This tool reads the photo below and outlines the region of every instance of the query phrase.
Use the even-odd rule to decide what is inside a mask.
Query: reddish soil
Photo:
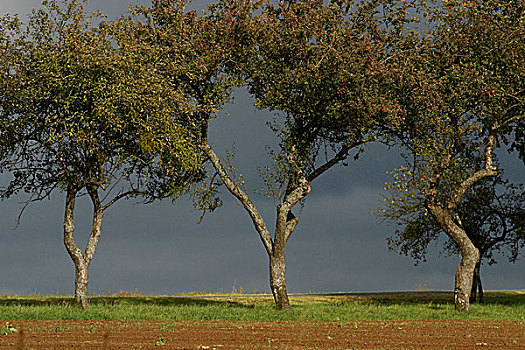
[[[143,321],[11,321],[18,332],[0,336],[0,349],[210,349],[394,349],[521,349],[525,349],[525,323],[515,321],[373,321],[339,322],[205,322],[167,321],[157,322]]]

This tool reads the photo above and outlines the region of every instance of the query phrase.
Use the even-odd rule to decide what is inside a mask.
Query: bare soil
[[[516,321],[443,321],[412,320],[407,321],[297,322],[243,322],[147,321],[14,321],[10,322],[19,332],[0,336],[0,349],[210,349],[394,349],[521,349],[525,349],[525,323]]]

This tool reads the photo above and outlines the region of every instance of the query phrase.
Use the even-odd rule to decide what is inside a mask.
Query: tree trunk
[[[287,309],[291,308],[288,296],[286,286],[286,267],[284,250],[276,252],[274,249],[274,253],[270,255],[270,285],[274,299],[277,309]]]
[[[73,261],[75,268],[75,301],[86,310],[88,306],[88,302],[87,298],[88,294],[87,288],[88,280],[88,272],[87,274],[88,267],[81,251],[76,245],[74,241],[74,233],[75,229],[74,222],[74,215],[76,196],[78,190],[70,187],[67,191],[63,229],[64,239],[64,244],[68,253]]]
[[[481,278],[479,271],[479,268],[478,271],[478,303],[483,304],[484,302],[484,294],[482,285]]]
[[[470,295],[473,283],[474,272],[476,265],[479,261],[479,251],[473,246],[468,249],[462,249],[462,259],[456,270],[454,296],[456,310],[461,312],[470,310]]]
[[[87,309],[89,304],[88,301],[88,293],[89,271],[89,267],[84,263],[79,264],[75,264],[75,299],[76,303],[82,307],[83,309]]]
[[[477,302],[481,304],[482,302],[483,304],[483,290],[480,275],[480,267],[481,261],[480,261],[476,264],[473,277],[473,282],[471,291],[470,302],[473,303]]]
[[[461,253],[461,260],[457,268],[455,275],[455,284],[454,293],[455,309],[462,312],[470,310],[470,296],[473,283],[474,272],[476,265],[480,260],[480,252],[474,245],[462,227],[460,222],[455,222],[453,218],[453,210],[449,209],[443,209],[441,206],[427,203],[427,207],[441,227],[453,240],[459,248]]]
[[[425,202],[426,206],[441,227],[458,246],[461,253],[461,260],[456,271],[454,293],[455,307],[457,311],[470,311],[470,295],[473,285],[474,273],[476,266],[480,261],[481,256],[480,252],[474,245],[466,233],[459,217],[455,212],[464,195],[472,185],[484,178],[498,175],[497,169],[493,164],[493,153],[496,142],[496,137],[494,133],[497,127],[493,126],[490,134],[487,138],[485,146],[485,160],[483,169],[477,171],[466,179],[455,189],[446,205],[442,204],[439,193],[439,183],[442,175],[441,171],[447,168],[454,154],[450,153],[444,157],[440,165],[440,171],[431,177],[430,185],[425,195]]]
[[[477,295],[477,287],[478,289],[476,274],[476,268],[474,271],[472,286],[470,294],[469,302],[472,304],[472,303],[476,303]]]
[[[277,216],[274,243],[271,252],[269,255],[270,261],[270,285],[277,309],[287,309],[291,308],[287,292],[286,283],[286,273],[285,250],[286,244],[291,235],[294,231],[299,219],[294,216],[290,209],[292,205],[288,206],[281,204],[277,205]]]

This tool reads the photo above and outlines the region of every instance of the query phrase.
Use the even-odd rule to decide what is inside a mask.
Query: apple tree
[[[407,117],[402,125],[390,130],[406,153],[406,165],[394,172],[394,181],[386,186],[388,191],[381,214],[404,229],[410,229],[411,224],[418,224],[418,218],[427,217],[435,222],[457,246],[462,258],[456,271],[454,292],[456,310],[468,311],[474,271],[480,260],[480,251],[462,223],[468,222],[460,216],[463,197],[480,183],[498,175],[498,167],[495,161],[496,152],[503,149],[513,133],[519,134],[525,115],[525,30],[524,3],[519,1],[440,1],[430,3],[425,15],[429,22],[428,31],[408,44],[406,54],[401,56],[406,63],[397,67],[407,70],[403,80],[393,92],[407,111]],[[489,208],[489,199],[480,196],[476,201],[484,201]],[[422,2],[421,7],[425,7],[430,2]]]
[[[179,116],[186,115],[188,106],[182,103],[184,96],[179,92],[166,88],[154,69],[155,50],[144,50],[139,41],[131,41],[129,36],[121,36],[120,24],[104,22],[100,15],[84,12],[84,0],[44,1],[42,9],[34,10],[26,24],[8,16],[0,22],[0,33],[4,34],[0,45],[2,60],[0,152],[0,170],[10,175],[7,183],[1,185],[0,194],[3,199],[24,193],[28,195],[28,203],[49,198],[54,191],[65,194],[65,206],[63,230],[64,244],[75,265],[75,299],[83,307],[88,308],[89,267],[102,232],[102,219],[107,209],[123,198],[137,198],[149,201],[165,197],[177,198],[191,183],[201,178],[201,157],[193,145],[191,133],[177,120]],[[92,225],[85,250],[81,250],[75,242],[75,200],[85,194],[93,204]],[[94,25],[95,19],[101,23]]]
[[[386,18],[381,10],[380,1],[359,2],[347,1],[340,4],[309,1],[256,2],[240,0],[224,0],[211,5],[203,15],[185,10],[186,1],[167,0],[154,2],[151,8],[138,7],[133,21],[138,31],[147,31],[145,42],[155,48],[164,48],[158,68],[172,89],[182,91],[196,110],[189,123],[199,135],[197,144],[211,166],[212,183],[200,208],[213,209],[218,203],[211,200],[219,182],[239,201],[251,219],[269,257],[270,286],[278,309],[290,308],[286,283],[285,246],[300,221],[296,209],[310,192],[313,181],[336,165],[344,164],[348,157],[357,155],[364,144],[376,140],[380,124],[397,125],[405,113],[390,97],[390,85],[398,79],[390,64],[398,62],[391,58],[390,41],[398,35],[394,21],[401,23],[406,21],[403,2],[391,7],[390,16]],[[242,178],[238,169],[230,161],[219,156],[208,138],[210,122],[230,99],[233,87],[247,86],[256,101],[256,107],[276,112],[275,120],[267,120],[280,141],[278,148],[269,152],[276,166],[261,171],[267,187],[265,193],[276,200],[276,219],[274,229],[270,228],[258,209],[246,182]],[[144,25],[140,25],[141,18],[146,18]]]
[[[515,185],[503,180],[499,176],[484,179],[479,181],[468,190],[457,207],[457,220],[473,244],[480,251],[480,259],[474,270],[473,283],[469,302],[483,302],[483,291],[480,270],[483,261],[491,265],[497,263],[497,256],[501,254],[507,256],[510,262],[515,262],[519,257],[519,253],[525,246],[525,192],[522,184]],[[398,228],[393,236],[388,239],[389,249],[413,258],[416,262],[425,261],[429,248],[435,243],[441,254],[456,256],[460,253],[458,246],[450,237],[443,241],[441,246],[436,244],[445,232],[432,216],[422,210],[415,216]]]

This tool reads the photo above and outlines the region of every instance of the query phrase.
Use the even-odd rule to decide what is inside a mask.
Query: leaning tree
[[[0,194],[4,199],[20,193],[28,193],[28,203],[49,198],[53,192],[65,193],[65,209],[63,230],[65,246],[75,265],[75,299],[84,308],[88,308],[88,293],[89,267],[99,240],[104,212],[117,201],[126,198],[141,198],[148,200],[170,196],[175,198],[200,176],[201,159],[193,145],[191,136],[177,120],[178,116],[185,115],[188,106],[179,102],[185,99],[181,93],[166,88],[152,67],[157,54],[151,48],[145,49],[128,35],[123,36],[118,24],[101,22],[98,26],[92,25],[93,20],[101,21],[100,15],[84,13],[84,0],[46,1],[42,9],[33,11],[26,25],[14,18],[6,17],[0,22],[0,32],[4,33],[1,56],[7,60],[2,63],[2,116],[0,148],[0,170],[11,174],[8,183],[2,186]],[[84,252],[77,246],[74,239],[75,199],[85,194],[94,206],[91,231]]]
[[[521,133],[519,127],[523,125],[525,105],[525,18],[523,1],[504,1],[444,1],[430,4],[426,13],[431,25],[427,33],[404,43],[405,49],[399,57],[406,64],[396,66],[406,72],[393,93],[407,111],[407,117],[402,125],[391,130],[405,150],[407,165],[394,172],[395,181],[386,185],[391,194],[385,197],[384,215],[401,226],[417,222],[417,218],[427,215],[453,240],[462,256],[456,272],[454,293],[456,310],[468,311],[474,271],[480,259],[480,252],[463,226],[459,212],[462,201],[468,191],[479,182],[498,175],[495,153],[512,135]],[[519,141],[511,144],[516,147],[522,147]]]
[[[519,258],[519,253],[525,246],[525,192],[522,184],[515,185],[503,180],[499,177],[482,179],[470,188],[462,199],[457,208],[457,220],[474,245],[480,251],[480,260],[475,267],[470,302],[483,302],[483,291],[480,272],[481,263],[484,261],[491,265],[496,263],[498,254],[507,256],[510,262],[514,262]],[[425,261],[430,247],[434,242],[441,254],[456,255],[460,253],[459,247],[450,237],[442,242],[442,246],[436,245],[444,232],[441,226],[426,211],[421,210],[400,228],[388,240],[389,249],[413,258],[417,264],[421,261]],[[385,217],[393,213],[387,212],[380,213]]]

